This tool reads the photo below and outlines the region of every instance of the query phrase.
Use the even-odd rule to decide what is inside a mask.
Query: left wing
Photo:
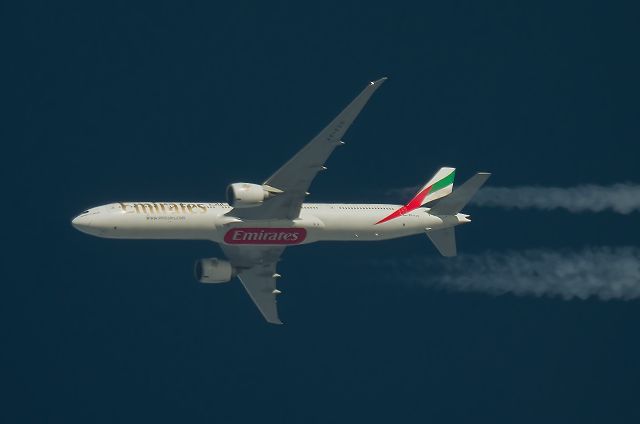
[[[227,215],[250,219],[293,219],[298,218],[301,207],[311,183],[319,171],[325,169],[324,164],[335,148],[343,143],[341,139],[373,94],[384,82],[386,77],[371,83],[326,127],[293,157],[262,184],[278,189],[282,192],[257,207],[240,209],[233,209]]]
[[[279,276],[276,272],[276,265],[285,247],[275,246],[232,246],[220,244],[221,248],[229,260],[232,266],[239,270],[238,277],[248,293],[268,323],[281,324],[278,314],[276,297],[280,293],[276,287],[276,280]]]

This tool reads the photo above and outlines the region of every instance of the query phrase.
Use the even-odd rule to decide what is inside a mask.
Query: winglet
[[[389,77],[383,77],[377,80],[373,81],[370,82],[370,85],[380,85],[384,83],[388,78]]]

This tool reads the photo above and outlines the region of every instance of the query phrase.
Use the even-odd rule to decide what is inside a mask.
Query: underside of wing
[[[258,266],[239,273],[238,277],[242,283],[249,295],[256,305],[268,323],[278,324],[282,324],[278,314],[276,298],[279,292],[276,288],[276,284],[274,275],[275,267],[263,266]]]
[[[301,207],[311,183],[319,171],[325,169],[324,164],[335,148],[343,143],[342,138],[375,91],[384,83],[386,77],[372,82],[324,129],[304,147],[269,178],[263,184],[274,188],[281,192],[258,207],[242,209],[234,209],[227,214],[247,219],[294,219],[298,217]]]
[[[221,245],[222,249],[234,268],[238,270],[237,275],[249,295],[264,317],[269,323],[282,324],[278,314],[276,297],[280,293],[276,286],[276,280],[278,276],[276,272],[276,266],[285,247],[269,246],[237,246]]]

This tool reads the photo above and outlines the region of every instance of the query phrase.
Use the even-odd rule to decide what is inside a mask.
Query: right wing
[[[280,293],[276,287],[276,279],[278,275],[276,271],[276,265],[285,247],[273,246],[232,246],[220,244],[220,246],[233,267],[239,270],[238,277],[249,295],[264,317],[269,323],[282,324],[278,315],[276,296]]]
[[[311,183],[319,171],[323,169],[326,161],[335,148],[343,143],[341,139],[354,121],[375,91],[382,85],[387,78],[385,77],[371,83],[323,130],[270,177],[263,184],[282,191],[283,192],[266,201],[261,205],[253,208],[233,209],[228,215],[246,219],[293,219],[298,218],[301,207]]]

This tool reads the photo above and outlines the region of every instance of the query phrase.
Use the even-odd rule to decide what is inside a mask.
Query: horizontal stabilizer
[[[441,255],[447,257],[452,257],[457,255],[456,243],[455,236],[455,228],[453,227],[443,229],[427,231],[427,235],[433,243]]]
[[[431,215],[454,215],[458,213],[463,209],[476,193],[481,186],[487,181],[491,174],[489,173],[482,172],[476,174],[449,195],[445,197],[434,205],[429,212]]]

